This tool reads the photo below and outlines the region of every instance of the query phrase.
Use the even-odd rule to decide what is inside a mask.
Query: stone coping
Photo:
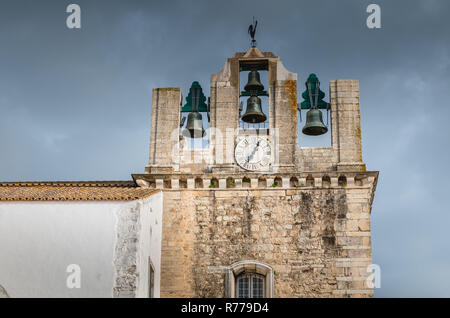
[[[146,180],[184,178],[198,178],[196,177],[205,178],[225,178],[232,177],[236,178],[245,176],[249,178],[258,178],[262,177],[266,178],[286,177],[290,177],[294,176],[298,178],[301,177],[306,177],[310,175],[314,178],[326,176],[332,177],[347,176],[373,176],[377,178],[379,174],[379,171],[356,171],[351,171],[311,171],[295,172],[265,173],[263,172],[257,173],[249,171],[241,171],[229,173],[228,172],[222,173],[209,173],[211,172],[203,173],[181,173],[177,172],[167,173],[157,173],[151,174],[147,173],[139,174],[132,174],[133,180],[144,179]]]
[[[169,189],[221,190],[226,189],[242,190],[253,189],[305,189],[326,188],[330,189],[337,188],[363,188],[372,187],[376,184],[378,177],[378,171],[360,172],[335,172],[285,174],[249,174],[245,176],[242,174],[201,174],[197,175],[189,174],[161,174],[157,175],[149,174],[132,174],[133,178],[138,186],[146,188]]]

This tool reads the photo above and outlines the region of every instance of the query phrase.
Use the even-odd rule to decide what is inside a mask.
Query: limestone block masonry
[[[142,187],[159,189],[162,193],[162,227],[160,297],[235,297],[240,273],[253,273],[264,278],[264,297],[373,297],[373,290],[368,279],[371,274],[372,256],[370,217],[378,176],[378,171],[367,171],[362,156],[359,85],[357,80],[346,79],[329,82],[331,147],[298,147],[298,94],[298,75],[285,69],[279,57],[270,52],[260,52],[256,47],[244,52],[239,52],[227,60],[223,70],[211,76],[209,146],[204,149],[190,149],[180,145],[184,139],[172,130],[179,130],[181,93],[178,88],[154,89],[153,94],[150,158],[144,174],[132,174],[135,183]],[[241,71],[256,67],[268,74],[267,90],[269,103],[267,129],[246,129],[240,127],[238,106],[240,97]],[[270,171],[247,171],[235,162],[234,149],[238,139],[250,134],[265,135],[272,142],[274,155]]]
[[[164,190],[161,278],[161,297],[223,297],[227,296],[226,281],[226,268],[239,261],[257,261],[269,265],[273,270],[273,297],[371,297],[374,291],[365,283],[369,274],[367,267],[372,263],[370,225],[370,211],[376,175],[365,179],[364,184],[341,185],[322,187],[253,188],[203,189]]]

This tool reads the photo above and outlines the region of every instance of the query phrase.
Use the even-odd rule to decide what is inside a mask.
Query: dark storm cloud
[[[374,262],[382,266],[382,288],[376,291],[376,296],[450,296],[450,248],[446,235],[450,221],[447,196],[449,175],[445,166],[450,160],[448,141],[450,136],[448,103],[450,82],[449,1],[444,1],[129,1],[19,1],[0,2],[0,112],[1,180],[64,180],[129,179],[129,173],[142,172],[147,160],[152,87],[178,86],[186,96],[191,81],[198,80],[209,94],[209,76],[221,70],[226,59],[238,51],[246,51],[250,42],[246,31],[253,15],[259,20],[256,38],[261,51],[271,51],[281,57],[287,69],[299,73],[300,90],[309,72],[317,73],[328,96],[328,81],[339,78],[352,78],[360,80],[364,160],[370,170],[381,170],[372,213]],[[65,27],[66,5],[74,2],[82,7],[82,30],[70,30]],[[365,25],[367,5],[374,2],[381,6],[382,29],[370,31]],[[299,143],[306,145],[316,141],[302,137]]]

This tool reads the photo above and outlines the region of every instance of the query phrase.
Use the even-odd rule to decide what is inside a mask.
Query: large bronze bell
[[[245,114],[241,117],[242,121],[249,123],[260,123],[266,121],[266,116],[262,111],[261,104],[261,100],[259,97],[255,96],[251,96],[247,101],[247,108]]]
[[[328,130],[328,128],[324,125],[322,117],[322,113],[319,109],[315,108],[312,108],[307,112],[306,117],[306,123],[302,131],[304,134],[314,136],[325,134]]]
[[[258,71],[254,70],[252,71],[250,71],[248,75],[248,83],[245,85],[244,90],[250,92],[256,92],[264,90],[264,86],[262,84],[260,80],[260,76]]]
[[[183,136],[190,138],[200,138],[204,137],[206,133],[204,129],[203,128],[202,115],[198,111],[194,111],[189,113],[187,120],[186,128],[182,131]]]

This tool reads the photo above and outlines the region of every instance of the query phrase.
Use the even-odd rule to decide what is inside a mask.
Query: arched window
[[[236,279],[236,298],[265,298],[265,278],[263,275],[251,273],[244,273],[239,275]]]
[[[245,260],[232,264],[229,268],[226,275],[226,287],[225,296],[229,298],[269,298],[273,297],[273,271],[271,267],[266,264],[257,261]]]

